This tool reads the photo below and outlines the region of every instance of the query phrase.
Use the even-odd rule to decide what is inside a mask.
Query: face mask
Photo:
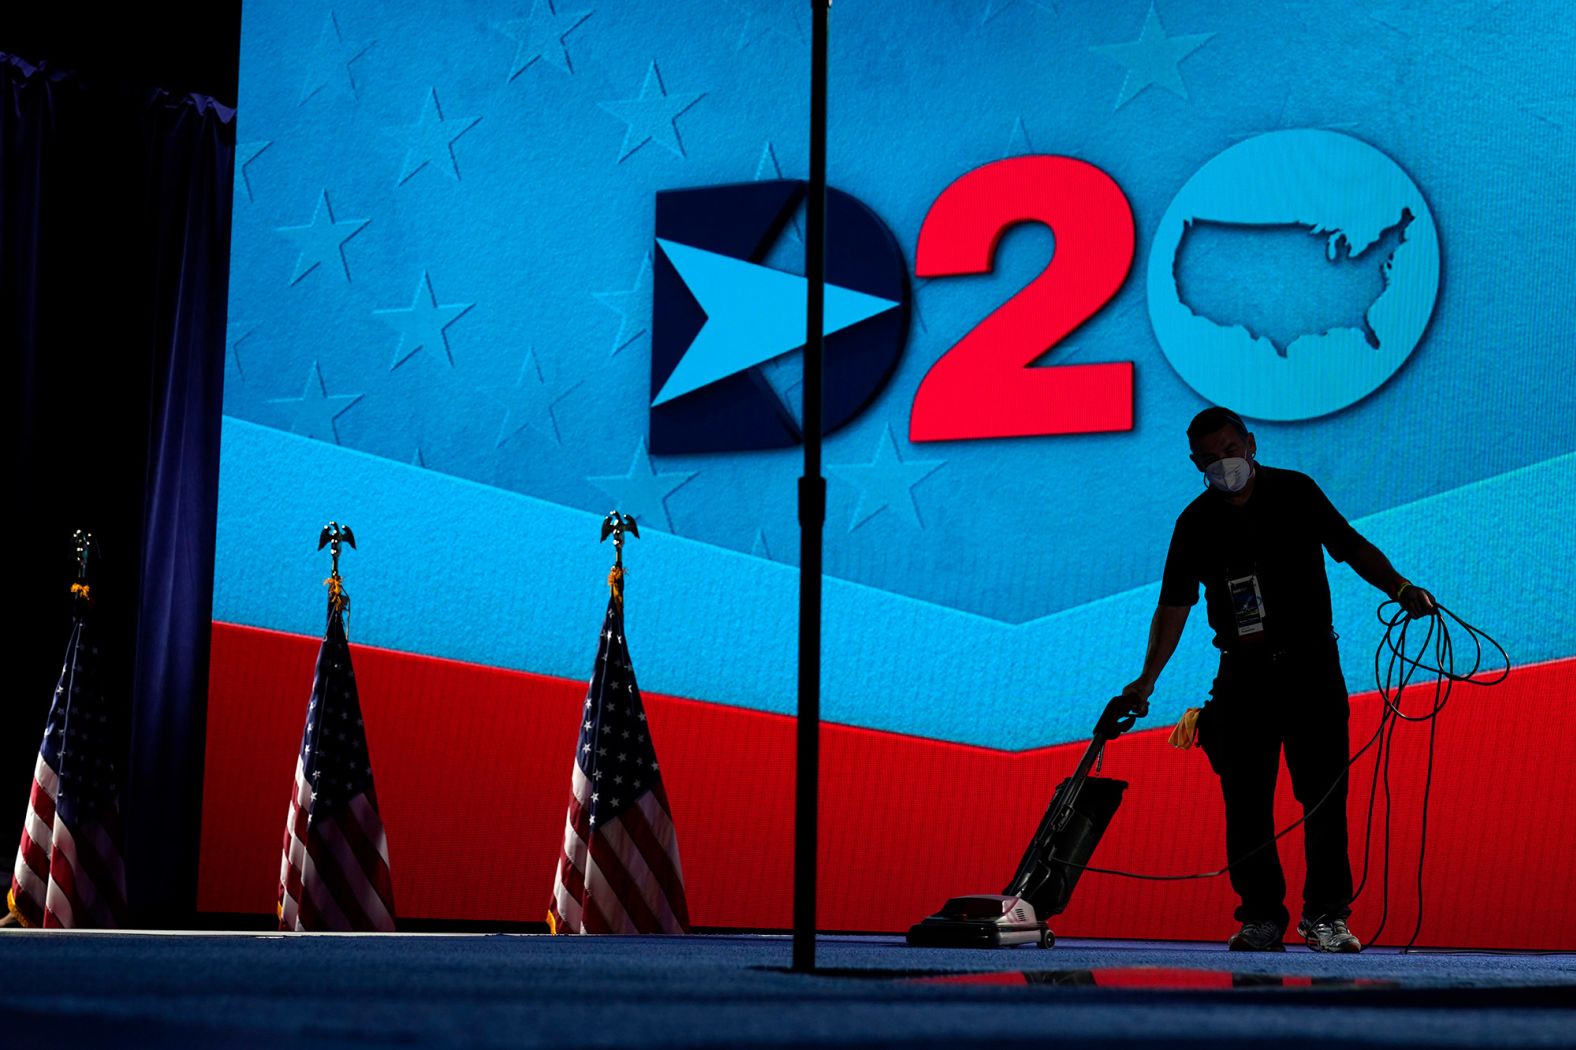
[[[1206,485],[1218,491],[1233,494],[1241,492],[1253,475],[1252,465],[1249,460],[1237,456],[1214,461],[1205,468]]]

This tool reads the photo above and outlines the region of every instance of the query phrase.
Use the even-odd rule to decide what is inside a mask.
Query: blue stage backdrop
[[[906,783],[937,775],[904,764],[896,740],[1015,755],[1083,739],[1105,699],[1137,674],[1172,523],[1202,482],[1186,457],[1186,422],[1214,402],[1247,416],[1265,463],[1305,471],[1403,573],[1503,640],[1517,665],[1543,664],[1544,757],[1570,769],[1575,691],[1576,265],[1566,218],[1576,207],[1576,98],[1568,84],[1576,31],[1561,4],[1259,4],[1170,0],[840,0],[832,14],[831,51],[825,717],[868,738],[872,822],[900,819]],[[799,0],[256,3],[245,6],[215,616],[234,639],[216,646],[202,901],[213,910],[267,910],[271,872],[232,876],[221,854],[266,857],[279,840],[272,816],[253,835],[250,798],[284,812],[293,750],[257,768],[224,760],[252,747],[226,703],[261,719],[238,666],[301,681],[272,721],[298,726],[311,671],[252,659],[275,638],[320,630],[318,528],[331,517],[351,522],[362,546],[346,560],[355,642],[437,661],[577,681],[589,673],[610,552],[596,545],[597,520],[612,507],[637,515],[643,538],[629,549],[629,631],[643,691],[718,706],[717,738],[673,742],[700,762],[729,749],[728,718],[793,712],[794,672],[809,5]],[[997,888],[1044,802],[1045,782],[1002,779],[931,784],[946,807],[922,871],[870,870],[933,893]],[[514,761],[553,771],[540,799],[500,767],[488,790],[502,837],[520,841],[519,901],[417,905],[413,914],[541,919],[575,737],[573,709]],[[1372,690],[1378,593],[1332,561],[1334,607],[1350,691]],[[1205,699],[1215,663],[1199,610],[1156,694],[1154,726]],[[1003,823],[985,885],[943,830],[1017,792],[1026,817]],[[1144,782],[1155,827],[1220,807],[1197,755],[1169,756],[1197,790]],[[726,844],[694,860],[715,888],[690,894],[700,924],[773,925],[786,910],[729,911]],[[472,744],[430,745],[378,769],[379,792],[416,795]],[[711,842],[723,792],[685,789],[669,772],[680,836]],[[1521,907],[1576,938],[1571,897],[1527,870]],[[1463,738],[1510,717],[1500,693],[1474,692],[1448,715]],[[1219,863],[1215,835],[1139,854],[1150,867]],[[1467,747],[1468,767],[1440,771],[1470,798],[1510,757]],[[915,916],[861,913],[841,882],[829,891],[838,927],[895,927]],[[423,832],[386,800],[395,878]],[[1510,776],[1544,808],[1576,802],[1568,773],[1538,781]],[[1086,931],[1189,935],[1185,922],[1136,930],[1107,915],[1081,913]],[[448,695],[418,715],[435,726],[469,718],[465,695]],[[1547,932],[1499,930],[1501,939],[1531,944]],[[704,732],[674,714],[670,736]]]

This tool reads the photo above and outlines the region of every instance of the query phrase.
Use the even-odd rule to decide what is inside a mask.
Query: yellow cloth
[[[1201,708],[1188,708],[1171,732],[1168,741],[1171,746],[1180,749],[1189,749],[1195,746],[1197,733],[1196,724]]]

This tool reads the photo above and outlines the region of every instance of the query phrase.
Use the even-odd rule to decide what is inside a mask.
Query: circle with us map
[[[1316,128],[1270,132],[1235,144],[1211,159],[1188,180],[1166,210],[1154,237],[1148,262],[1147,299],[1152,326],[1163,353],[1178,375],[1205,399],[1257,419],[1287,421],[1319,417],[1343,409],[1372,393],[1400,368],[1422,338],[1436,301],[1440,275],[1440,248],[1434,221],[1420,190],[1396,163],[1372,146],[1348,135]],[[1283,229],[1323,238],[1325,259],[1332,266],[1370,266],[1378,269],[1378,294],[1347,322],[1277,341],[1244,324],[1214,316],[1184,298],[1178,271],[1184,240],[1202,224],[1255,231]],[[1286,296],[1318,294],[1302,283],[1289,280],[1269,292]]]

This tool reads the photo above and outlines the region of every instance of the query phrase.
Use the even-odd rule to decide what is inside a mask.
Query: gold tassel
[[[329,596],[331,607],[336,611],[342,612],[348,603],[348,596],[345,592],[340,578],[331,576],[322,582],[329,588]]]
[[[82,583],[73,583],[70,589],[70,593],[74,596],[79,596],[86,600],[90,600],[90,590],[89,585]]]
[[[547,923],[550,935],[555,935],[559,932],[553,912],[550,909],[547,915]]]
[[[1173,729],[1168,739],[1168,743],[1175,748],[1182,749],[1190,749],[1196,745],[1197,729],[1196,724],[1201,708],[1188,708]]]
[[[15,893],[14,888],[7,891],[7,902],[10,915],[14,917],[18,923],[24,927],[31,927],[28,922],[18,909],[15,900]]]
[[[621,605],[622,601],[622,584],[624,571],[621,566],[615,565],[610,570],[607,581],[612,593],[613,599]]]

